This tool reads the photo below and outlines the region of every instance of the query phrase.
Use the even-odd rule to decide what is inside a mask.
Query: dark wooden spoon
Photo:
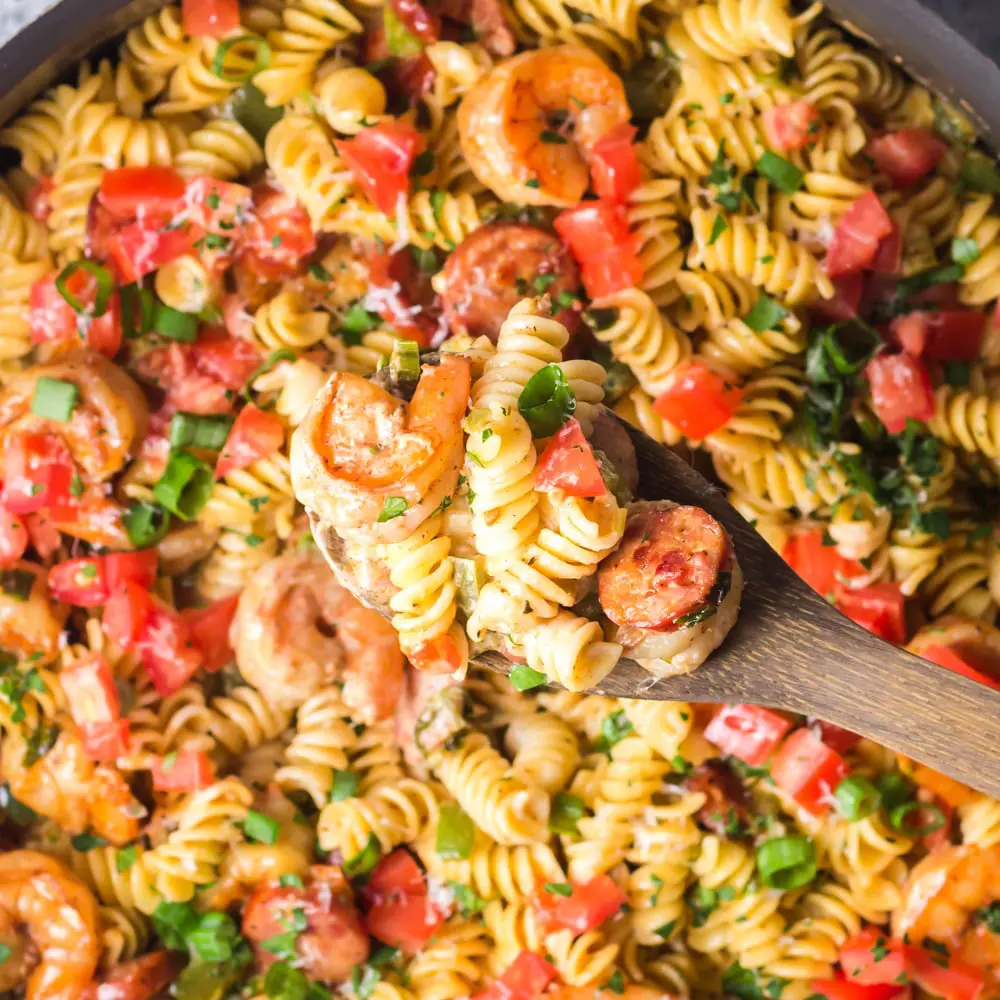
[[[651,500],[666,499],[702,507],[719,520],[730,533],[746,579],[739,620],[721,648],[695,673],[655,680],[635,662],[625,658],[592,693],[640,699],[752,703],[812,715],[865,736],[989,794],[1000,798],[1000,692],[944,669],[877,638],[845,617],[802,581],[726,500],[724,494],[678,457],[636,429],[629,427],[639,460],[641,498]],[[512,664],[499,653],[477,655],[475,662],[507,674]]]

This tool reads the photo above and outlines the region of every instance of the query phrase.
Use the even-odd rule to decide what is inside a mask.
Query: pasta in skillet
[[[811,5],[778,0],[541,0],[379,3],[333,0],[189,0],[153,11],[119,38],[117,56],[83,63],[0,129],[7,165],[0,194],[0,990],[32,1000],[263,998],[270,1000],[590,1000],[735,996],[748,1000],[903,1000],[908,992],[966,1000],[998,994],[1000,802],[840,728],[754,706],[618,700],[585,693],[627,654],[658,675],[696,668],[724,639],[740,611],[740,556],[716,521],[698,508],[646,502],[625,422],[703,462],[735,506],[808,582],[861,625],[946,667],[996,684],[1000,569],[993,527],[998,475],[998,173],[965,118]],[[470,662],[486,648],[512,659],[510,680]]]

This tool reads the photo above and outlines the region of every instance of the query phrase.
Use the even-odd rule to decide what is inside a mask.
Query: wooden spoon
[[[738,623],[718,651],[694,673],[656,680],[633,660],[625,659],[591,693],[639,699],[753,703],[816,716],[871,739],[991,795],[1000,797],[1000,692],[942,668],[883,641],[846,618],[803,582],[726,500],[722,492],[670,451],[629,425],[641,469],[639,492],[643,500],[667,499],[704,508],[728,529],[746,579]],[[486,652],[475,661],[495,671],[508,673],[512,664],[499,653]]]

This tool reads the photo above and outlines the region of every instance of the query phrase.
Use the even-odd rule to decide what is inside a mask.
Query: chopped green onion
[[[31,403],[31,412],[36,416],[61,422],[69,422],[79,397],[79,387],[71,382],[41,376],[37,379]]]
[[[169,428],[169,442],[172,448],[182,448],[191,447],[215,451],[221,450],[228,436],[234,420],[232,416],[227,414],[217,415],[202,415],[178,411],[172,418]]]
[[[446,859],[467,859],[471,856],[475,835],[475,829],[471,820],[457,803],[444,803],[440,809],[436,834],[435,849],[439,857]]]
[[[236,83],[246,83],[270,64],[272,54],[271,47],[265,39],[255,34],[248,34],[226,39],[218,45],[211,67],[211,72],[217,77],[227,82]],[[255,51],[255,61],[249,71],[240,73],[231,73],[226,70],[225,63],[226,58],[232,49],[240,45],[248,45]]]
[[[247,814],[243,826],[246,836],[252,840],[269,845],[275,844],[280,826],[277,821],[251,809]]]
[[[302,879],[299,875],[292,873],[287,873],[279,876],[279,885],[282,887],[304,888],[304,884]]]
[[[594,749],[600,752],[606,752],[635,730],[633,724],[626,716],[624,710],[619,710],[603,718],[601,726],[601,734],[594,744]]]
[[[531,430],[533,438],[543,438],[555,434],[576,410],[576,398],[559,364],[551,363],[539,369],[527,382],[518,399],[518,408]]]
[[[108,269],[91,260],[81,259],[67,264],[55,279],[55,285],[58,292],[76,313],[98,319],[106,312],[109,300],[114,288],[114,278]],[[77,299],[67,288],[69,280],[81,270],[85,271],[93,277],[97,286],[96,296],[93,304],[89,306]]]
[[[369,312],[359,303],[355,303],[347,308],[340,318],[340,330],[355,335],[360,335],[378,328],[381,323],[381,319],[377,314]]]
[[[553,883],[549,882],[544,884],[543,888],[546,893],[568,898],[573,895],[573,887],[571,883]]]
[[[371,833],[364,847],[352,858],[345,860],[343,867],[344,872],[350,876],[365,874],[373,870],[381,859],[382,853],[380,841],[375,834]]]
[[[523,664],[516,664],[511,669],[509,677],[512,685],[517,691],[522,692],[547,684],[548,680],[546,675]]]
[[[849,821],[853,822],[862,820],[873,814],[878,808],[881,802],[881,793],[869,780],[859,775],[853,775],[841,780],[834,793],[841,814]]]
[[[789,161],[767,149],[761,156],[756,165],[757,172],[768,180],[781,192],[785,194],[793,194],[800,190],[804,182],[804,175],[802,171]]]
[[[973,263],[979,259],[980,255],[980,249],[978,243],[974,239],[966,237],[956,237],[952,240],[951,247],[951,254],[954,262],[965,267]]]
[[[394,343],[389,363],[390,373],[395,380],[417,380],[420,376],[420,361],[419,346],[415,341],[405,340],[399,340]]]
[[[131,504],[123,514],[122,521],[131,542],[137,549],[148,548],[159,542],[167,533],[170,523],[170,514],[159,505],[143,501],[138,501]]]
[[[86,832],[81,834],[75,835],[70,838],[71,845],[74,850],[84,853],[88,852],[97,848],[107,846],[109,842],[105,838]]]
[[[797,835],[768,840],[758,846],[756,852],[757,866],[764,884],[769,887],[784,890],[794,890],[807,884],[815,877],[817,870],[815,846],[810,837]]]
[[[334,802],[343,800],[353,797],[356,793],[360,780],[360,775],[356,772],[348,770],[334,770],[333,779],[330,794],[330,801]]]
[[[209,912],[201,915],[196,926],[188,932],[187,939],[188,945],[198,958],[204,961],[226,961],[232,957],[234,946],[240,935],[233,920],[228,914],[221,912]]]
[[[898,806],[912,798],[913,792],[913,786],[900,772],[889,772],[879,775],[875,780],[875,784],[881,794],[883,807],[890,812]]]
[[[894,311],[900,311],[903,302],[912,296],[936,284],[949,284],[959,281],[964,275],[965,271],[964,266],[958,263],[926,269],[900,281],[896,287],[893,298]]]
[[[993,194],[1000,194],[1000,172],[992,159],[979,152],[970,152],[961,165],[958,177],[973,189]]]
[[[471,888],[461,883],[449,880],[446,884],[451,890],[462,917],[468,919],[483,911],[487,901],[481,897]]]
[[[404,514],[408,509],[408,503],[405,498],[399,497],[387,497],[377,518],[377,523],[383,523],[396,518]]]
[[[264,993],[271,1000],[306,1000],[309,989],[309,983],[303,971],[285,962],[275,962],[268,970],[264,978]]]
[[[574,835],[579,834],[578,821],[585,815],[586,807],[584,799],[566,792],[559,791],[553,796],[549,817],[548,826],[550,831],[557,834]]]
[[[155,303],[155,299],[152,292],[147,288],[140,287],[135,282],[124,286],[120,289],[121,311],[123,333],[126,339],[134,339],[149,332],[152,327]]]
[[[788,315],[788,311],[777,302],[765,293],[761,293],[757,301],[749,313],[743,317],[743,321],[753,332],[762,333],[776,329],[779,322]]]
[[[197,339],[198,325],[198,318],[194,315],[182,312],[155,301],[154,306],[151,326],[152,330],[169,339],[184,342],[193,342]]]
[[[196,517],[208,501],[214,487],[213,470],[203,461],[187,451],[178,451],[171,454],[166,469],[152,490],[156,499],[167,510],[184,520],[190,520]]]
[[[940,807],[933,803],[926,803],[918,801],[909,801],[896,806],[889,812],[889,825],[896,831],[908,837],[922,837],[941,829],[947,820]]]

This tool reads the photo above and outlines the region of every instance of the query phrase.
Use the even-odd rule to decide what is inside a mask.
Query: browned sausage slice
[[[693,793],[703,793],[706,797],[705,803],[695,816],[698,822],[717,835],[736,839],[749,835],[751,831],[746,791],[740,779],[724,761],[712,759],[696,767],[683,781],[684,788]]]
[[[524,223],[490,223],[476,230],[461,243],[448,259],[436,286],[441,296],[447,321],[453,333],[489,337],[495,344],[501,326],[511,308],[524,297],[547,291],[557,309],[560,305],[560,293],[574,294],[579,286],[578,269],[567,248],[557,236],[535,226]],[[579,312],[570,308],[561,308],[555,317],[573,333],[579,322]]]
[[[161,994],[172,984],[184,967],[185,959],[181,953],[159,950],[114,966],[100,979],[89,985],[81,995],[80,1000],[148,1000]]]
[[[641,629],[664,629],[679,618],[706,604],[729,548],[728,538],[722,526],[704,510],[691,506],[677,506],[669,509],[645,511],[631,518],[619,547],[601,566],[598,579],[600,602],[605,613],[614,623]]]

